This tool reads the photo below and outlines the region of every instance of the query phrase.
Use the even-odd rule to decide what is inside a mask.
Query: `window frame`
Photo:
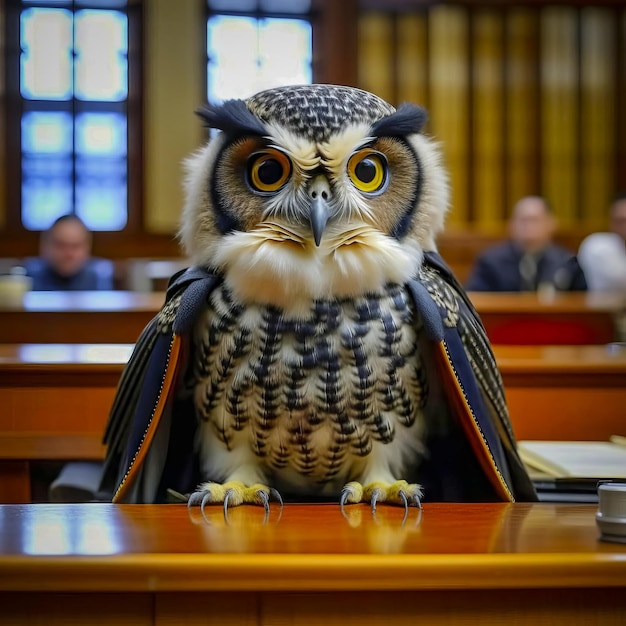
[[[272,12],[259,9],[259,0],[256,0],[256,9],[247,11],[239,10],[216,10],[209,7],[209,0],[202,0],[204,7],[204,35],[203,42],[204,64],[205,70],[203,73],[203,92],[208,101],[208,64],[210,60],[207,47],[208,32],[207,31],[209,18],[216,16],[224,16],[245,17],[254,19],[258,21],[266,18],[285,19],[308,21],[311,27],[311,72],[312,82],[315,82],[315,24],[317,12],[317,8],[315,0],[311,0],[311,5],[308,12],[302,13],[292,13],[281,11]]]
[[[20,89],[20,16],[23,6],[21,0],[6,0],[4,7],[4,34],[6,43],[5,68],[5,109],[4,113],[5,137],[4,154],[6,183],[4,192],[5,219],[0,231],[0,245],[3,257],[22,257],[37,254],[39,243],[40,231],[27,229],[22,223],[21,190],[22,174],[21,157],[22,153],[21,118],[23,110]],[[127,221],[125,227],[118,231],[94,231],[94,254],[112,257],[137,255],[137,251],[132,251],[144,236],[143,221],[143,71],[142,63],[143,38],[143,0],[128,0],[124,10],[128,18],[128,95],[126,103],[127,133]],[[101,2],[91,3],[87,0],[78,7],[72,6],[72,10],[87,8],[108,8]],[[44,6],[55,8],[67,8],[67,2],[49,2]]]

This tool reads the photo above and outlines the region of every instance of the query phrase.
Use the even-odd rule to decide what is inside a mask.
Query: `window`
[[[220,102],[229,98],[245,98],[261,90],[281,85],[310,83],[312,79],[312,40],[310,14],[310,0],[208,0],[207,41],[207,99],[211,102]]]
[[[97,231],[116,231],[124,228],[128,220],[128,164],[129,26],[125,0],[62,1],[14,1],[15,18],[19,23],[19,100],[17,104],[20,120],[19,143],[21,148],[20,187],[21,223],[28,230],[45,230],[60,214],[77,213],[90,229]]]

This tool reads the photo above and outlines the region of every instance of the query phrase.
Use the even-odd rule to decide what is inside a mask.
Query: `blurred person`
[[[556,219],[547,201],[539,196],[527,196],[520,199],[515,205],[508,224],[509,240],[491,247],[478,256],[465,287],[470,291],[507,292],[534,291],[546,289],[567,291],[586,290],[587,286],[584,274],[574,254],[570,251],[554,243],[553,239],[556,228]]]
[[[621,193],[614,197],[609,210],[609,227],[611,232],[600,232],[591,234],[582,241],[578,253],[579,261],[587,279],[590,290],[599,291],[626,291],[626,193]]]
[[[25,260],[26,271],[33,281],[32,289],[38,291],[113,290],[113,263],[109,260],[91,257],[92,241],[92,234],[81,219],[75,215],[65,215],[58,218],[47,231],[42,232],[40,242],[40,257]]]

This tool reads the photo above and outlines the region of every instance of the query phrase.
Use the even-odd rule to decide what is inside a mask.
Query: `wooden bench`
[[[517,439],[560,440],[608,440],[612,434],[626,435],[626,346],[612,350],[605,346],[495,346],[493,348],[503,379],[509,409]]]
[[[65,344],[21,345],[0,345],[0,458],[0,502],[30,502],[30,465],[34,462],[48,460],[97,460],[103,458],[102,434],[122,369],[132,350],[132,345]],[[626,434],[626,349],[612,352],[601,346],[493,346],[503,378],[512,421],[518,439],[606,440],[613,434]]]
[[[27,502],[31,500],[30,479],[32,462],[62,460],[99,460],[103,458],[105,449],[102,443],[103,430],[121,372],[132,350],[132,345],[28,344],[9,344],[0,346],[0,417],[0,502]]]
[[[533,293],[497,293],[469,292],[469,296],[480,316],[492,344],[515,345],[572,345],[605,344],[620,339],[620,325],[626,310],[626,296],[622,294],[604,293],[559,293],[549,296]]]
[[[0,343],[128,343],[135,342],[143,329],[164,303],[165,294],[161,292],[151,293],[138,293],[127,291],[96,291],[92,292],[31,292],[26,294],[22,307],[0,306]]]
[[[106,292],[33,292],[26,294],[23,307],[15,308],[0,305],[0,343],[134,343],[145,326],[161,307],[164,301],[164,293],[139,293],[124,291]],[[618,294],[558,294],[553,298],[543,298],[535,294],[498,294],[473,292],[469,294],[480,315],[492,343],[497,344],[533,344],[537,345],[558,344],[603,344],[618,339],[617,322],[623,318],[626,307],[626,296]]]
[[[342,515],[339,505],[286,504],[281,511],[274,507],[265,523],[261,507],[243,506],[231,510],[226,524],[221,506],[207,507],[207,519],[184,505],[41,504],[0,506],[0,600],[3,624],[40,624],[217,624],[337,626],[348,623],[369,626],[392,622],[396,626],[423,623],[431,626],[520,623],[577,626],[592,624],[623,625],[626,612],[626,545],[599,542],[594,505],[527,504],[425,504],[420,518],[413,508],[404,523],[401,508],[380,505],[375,517],[367,505],[348,505]]]

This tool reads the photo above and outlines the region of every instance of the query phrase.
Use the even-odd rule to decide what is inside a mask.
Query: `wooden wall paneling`
[[[541,106],[542,110],[541,133],[543,144],[541,148],[542,174],[542,192],[552,204],[562,227],[571,227],[576,220],[578,201],[578,179],[577,175],[578,153],[578,68],[577,9],[563,6],[541,8]]]
[[[616,94],[616,106],[618,113],[616,124],[616,143],[615,162],[616,168],[614,172],[614,185],[616,190],[626,190],[626,69],[626,7],[622,7],[621,11],[616,14],[616,31],[618,35],[617,47]]]
[[[504,100],[502,63],[503,51],[503,25],[502,12],[488,8],[475,10],[473,14],[472,45],[472,78],[471,82],[473,151],[470,171],[473,178],[472,190],[473,194],[473,218],[477,226],[484,230],[493,231],[500,230],[503,215],[504,191],[506,180],[503,155],[504,150],[503,115]]]
[[[392,15],[380,12],[364,13],[359,19],[358,32],[358,54],[359,58],[358,81],[360,87],[372,92],[391,103],[395,102],[394,49],[394,20]]]
[[[6,194],[4,191],[6,188],[6,138],[5,134],[6,100],[5,58],[5,53],[0,56],[0,230],[4,227],[6,220]],[[0,50],[6,50],[5,23],[5,16],[6,10],[4,2],[0,2]]]
[[[428,85],[428,28],[427,15],[424,11],[408,14],[400,14],[397,18],[396,25],[397,47],[396,69],[397,79],[397,103],[410,102],[429,108]]]
[[[612,161],[615,150],[614,146],[616,121],[615,102],[615,70],[616,48],[613,13],[610,9],[595,7],[586,7],[581,10],[581,122],[580,126],[581,142],[581,212],[582,224],[592,230],[601,230],[607,227],[607,208],[614,193]]]
[[[447,220],[448,227],[462,227],[468,223],[469,207],[468,197],[469,181],[468,171],[469,149],[469,126],[468,25],[469,21],[467,10],[463,7],[448,5],[438,5],[431,7],[429,15],[429,37],[431,130],[436,140],[441,141],[445,164],[450,174],[451,192],[451,211]]]
[[[359,11],[358,0],[312,0],[313,74],[314,82],[356,86],[358,82],[357,74],[359,65],[358,46],[358,31]]]
[[[516,7],[507,11],[505,17],[505,41],[506,137],[507,184],[505,188],[505,211],[501,218],[506,219],[514,203],[523,196],[538,193],[540,186],[540,166],[537,156],[539,149],[538,56],[538,13],[528,8]]]
[[[206,37],[206,25],[201,2],[171,2],[167,0],[151,0],[145,3],[145,51],[144,168],[145,198],[144,227],[147,232],[173,234],[177,230],[184,199],[182,161],[201,146],[206,135],[200,121],[194,112],[208,97],[201,89],[205,82],[200,78],[206,70],[206,62],[202,55],[203,43]]]

